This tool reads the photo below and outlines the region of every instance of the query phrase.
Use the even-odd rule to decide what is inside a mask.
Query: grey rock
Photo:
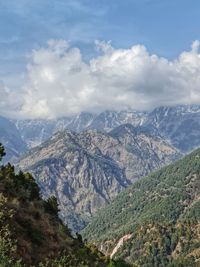
[[[11,120],[0,116],[0,141],[4,146],[6,150],[6,155],[4,159],[2,160],[5,162],[10,161],[14,161],[23,153],[27,150],[27,148],[26,144],[22,139],[20,134],[15,125]]]
[[[21,169],[30,171],[35,176],[45,198],[55,194],[59,202],[61,211],[60,214],[61,218],[75,231],[82,229],[87,223],[95,212],[113,199],[119,192],[139,178],[147,174],[153,170],[169,163],[180,156],[176,149],[174,148],[161,138],[148,135],[144,133],[137,133],[132,125],[128,124],[116,129],[110,133],[102,133],[95,130],[88,130],[79,134],[68,130],[55,134],[46,142],[30,151],[20,160],[19,165]]]
[[[200,146],[200,105],[180,105],[173,107],[161,107],[154,110],[148,115],[148,119],[144,122],[143,127],[144,127],[155,134],[159,134],[170,141],[172,145],[179,149],[183,153],[188,153]]]

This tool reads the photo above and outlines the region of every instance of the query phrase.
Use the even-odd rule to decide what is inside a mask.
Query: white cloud
[[[32,51],[31,61],[27,68],[27,81],[23,88],[17,91],[22,103],[17,108],[20,115],[26,117],[53,117],[71,115],[83,111],[91,111],[98,112],[107,109],[124,109],[128,108],[137,109],[148,109],[162,105],[187,104],[200,103],[200,55],[198,51],[200,45],[199,41],[195,41],[192,45],[191,51],[183,52],[178,59],[171,61],[156,55],[151,55],[143,45],[136,45],[128,49],[116,49],[111,46],[111,43],[100,42],[96,41],[97,48],[102,53],[87,63],[83,61],[80,50],[76,48],[71,48],[67,42],[63,40],[50,40],[47,47]],[[4,90],[3,95],[10,94]],[[2,99],[0,105],[0,110],[2,110]]]
[[[19,111],[21,103],[21,101],[20,94],[16,94],[16,92],[12,90],[11,91],[8,87],[7,88],[1,80],[0,83],[0,115],[10,117],[17,116],[17,115],[16,111]]]

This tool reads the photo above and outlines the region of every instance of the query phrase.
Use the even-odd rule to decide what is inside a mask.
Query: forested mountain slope
[[[117,196],[112,203],[108,205],[103,209],[99,211],[92,221],[83,231],[83,235],[96,244],[107,254],[111,254],[121,238],[124,237],[125,242],[115,251],[114,258],[121,258],[135,266],[182,266],[186,267],[190,266],[200,266],[200,149],[198,149],[181,160],[169,166],[163,168],[136,182]]]

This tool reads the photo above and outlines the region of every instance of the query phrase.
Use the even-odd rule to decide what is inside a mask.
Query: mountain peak
[[[118,137],[122,137],[126,134],[136,135],[137,133],[136,129],[132,124],[128,123],[124,124],[123,124],[117,127],[108,133],[112,136],[117,138]]]
[[[143,134],[135,135],[132,130],[135,128],[128,124],[120,127],[125,130],[126,134],[121,136],[120,139],[108,133],[103,133],[93,129],[89,129],[81,133],[76,133],[69,130],[65,130],[54,135],[48,140],[38,147],[32,150],[20,160],[19,165],[20,168],[31,171],[35,176],[44,196],[47,197],[53,194],[57,196],[61,207],[61,216],[68,225],[75,231],[82,229],[94,213],[100,208],[111,201],[118,193],[140,177],[145,175],[154,169],[162,166],[170,162],[178,157],[179,153],[166,142],[161,139],[153,137],[149,137]]]

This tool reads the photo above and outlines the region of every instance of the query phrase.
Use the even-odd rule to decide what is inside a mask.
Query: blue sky
[[[26,67],[32,59],[31,55],[32,51],[47,47],[47,41],[50,39],[60,39],[69,41],[71,47],[78,47],[81,52],[83,60],[87,63],[90,59],[97,57],[98,54],[94,44],[95,40],[106,41],[111,41],[112,45],[115,49],[128,49],[134,45],[140,44],[145,46],[150,54],[155,54],[159,57],[164,57],[172,61],[177,58],[184,51],[189,51],[192,41],[200,39],[200,0],[88,0],[0,0],[0,82],[12,88],[17,87],[23,83],[27,72]]]
[[[26,55],[34,48],[45,44],[46,41],[51,38],[60,38],[69,40],[74,44],[82,49],[83,53],[86,58],[90,57],[94,52],[93,45],[95,39],[104,40],[111,40],[115,47],[125,48],[138,43],[143,44],[147,47],[149,51],[169,58],[174,58],[182,51],[188,48],[192,41],[200,38],[200,2],[196,0],[105,0],[12,0],[8,1],[4,0],[0,0],[0,73],[12,72],[24,67],[26,60]]]

